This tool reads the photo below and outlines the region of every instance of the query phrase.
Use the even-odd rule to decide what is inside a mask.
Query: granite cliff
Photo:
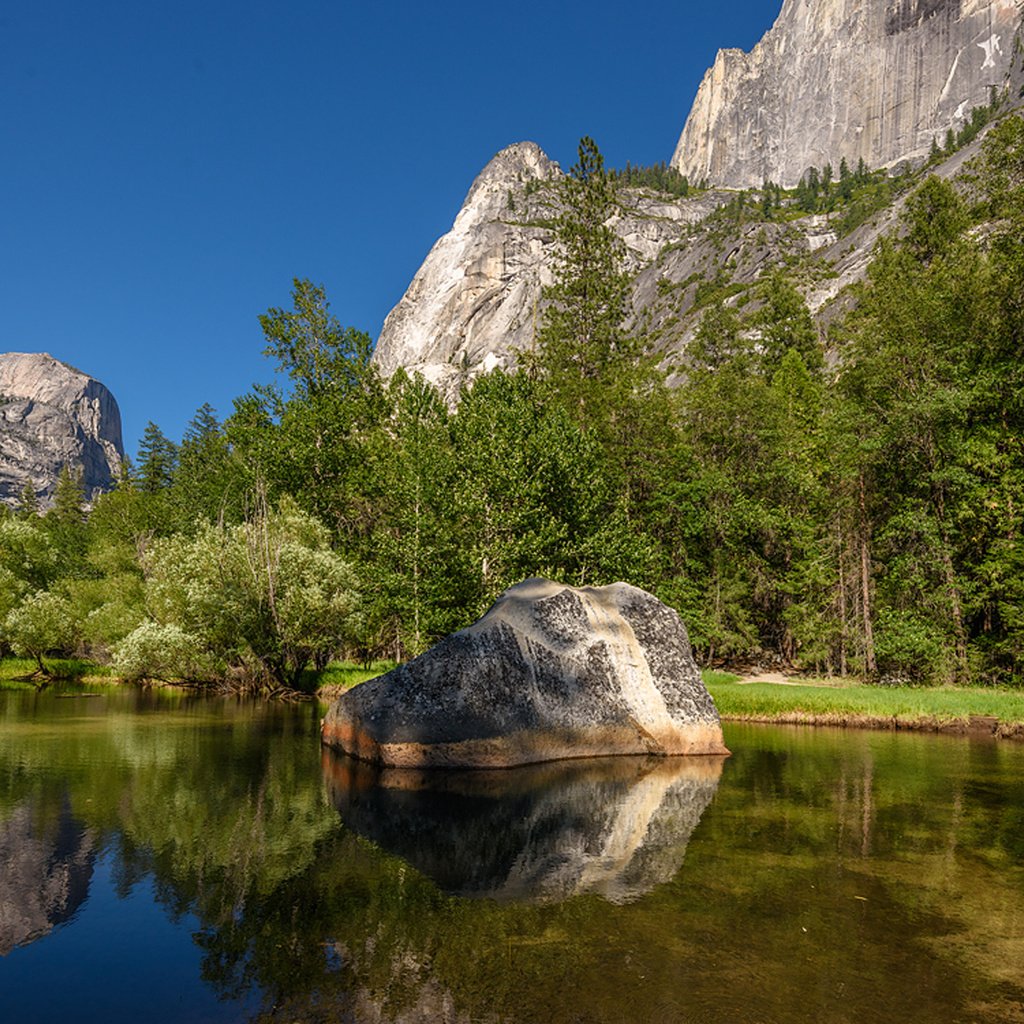
[[[844,156],[850,169],[919,162],[969,119],[972,108],[989,103],[991,85],[1017,106],[1024,92],[1024,54],[1019,37],[1024,0],[786,0],[775,25],[750,54],[724,50],[702,85],[673,161],[694,183],[708,178],[713,186],[681,198],[642,188],[620,188],[618,209],[609,222],[624,244],[625,268],[634,275],[632,302],[640,326],[671,369],[680,361],[712,292],[749,311],[756,308],[758,283],[766,272],[783,265],[820,324],[827,324],[845,302],[844,289],[863,276],[877,239],[898,230],[907,183],[867,209],[837,208],[796,218],[792,196],[784,216],[757,217],[760,192],[738,198],[735,188],[760,188],[766,178],[792,187],[809,167],[831,163],[836,174]],[[561,171],[533,142],[521,142],[496,155],[473,184],[451,231],[435,244],[402,300],[386,319],[373,359],[387,377],[400,367],[422,375],[453,400],[461,384],[480,373],[515,364],[516,354],[532,346],[544,305],[543,288],[549,281]],[[952,180],[979,147],[977,139],[929,167],[938,176]],[[728,204],[745,203],[735,216]]]
[[[776,23],[750,53],[723,48],[704,77],[671,163],[691,180],[735,188],[758,187],[767,179],[792,188],[810,166],[838,165],[844,157],[852,167],[861,159],[872,168],[926,157],[934,138],[941,143],[948,129],[961,129],[973,108],[988,103],[991,89],[1003,90],[1013,70],[1024,4],[1019,0],[786,0]]]
[[[120,469],[123,453],[120,413],[112,393],[98,381],[47,354],[0,353],[0,501],[15,506],[27,482],[31,483],[44,507],[53,494],[61,469],[66,465],[82,474],[82,487],[87,498],[112,486]]]
[[[411,373],[419,373],[449,396],[475,374],[513,365],[516,353],[531,347],[543,305],[542,288],[551,282],[549,259],[559,207],[557,184],[563,173],[534,142],[520,142],[499,152],[474,181],[451,230],[435,243],[402,299],[387,317],[375,349],[374,362],[387,377],[400,367]],[[634,273],[651,264],[666,245],[683,243],[692,227],[700,223],[724,201],[726,193],[711,190],[689,199],[677,199],[643,190],[627,190],[612,225],[625,244],[626,269]]]

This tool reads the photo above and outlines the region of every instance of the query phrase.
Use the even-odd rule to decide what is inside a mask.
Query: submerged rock
[[[689,839],[717,789],[724,757],[681,758],[617,757],[528,766],[512,771],[431,771],[374,767],[325,750],[322,769],[331,799],[347,827],[407,862],[451,895],[507,901],[552,902],[591,892],[613,903],[629,903],[674,877],[682,864]]]
[[[420,657],[343,695],[330,709],[322,729],[323,743],[364,760],[397,767],[506,767],[558,759],[630,754],[677,755],[727,754],[715,705],[703,684],[680,615],[650,594],[626,584],[577,589],[534,578],[507,590],[478,622],[447,637]]]

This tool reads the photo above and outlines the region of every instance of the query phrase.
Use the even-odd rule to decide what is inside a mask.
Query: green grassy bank
[[[724,680],[719,675],[705,680],[722,717],[728,720],[951,732],[988,732],[1007,737],[1024,738],[1024,691],[981,688],[887,688],[853,684],[836,686],[753,684]]]
[[[64,658],[46,658],[45,663],[50,674],[49,679],[39,676],[37,663],[32,658],[0,657],[0,690],[12,690],[33,689],[44,683],[52,681],[69,682],[89,682],[99,679],[107,683],[117,681],[111,678],[110,669],[82,659]]]
[[[724,720],[851,727],[960,732],[977,731],[1024,739],[1024,691],[983,688],[887,688],[863,685],[858,682],[796,685],[741,682],[736,675],[707,669],[702,676]],[[322,670],[304,672],[300,689],[328,703],[342,693],[395,667],[393,662],[380,661],[365,667],[351,662],[333,662]],[[72,659],[47,659],[47,666],[54,680],[88,683],[98,681],[118,683],[109,669],[87,661]],[[0,690],[32,689],[41,682],[32,659],[0,658]]]
[[[112,674],[110,668],[82,659],[68,659],[46,658],[45,663],[50,676],[46,678],[39,675],[37,664],[32,658],[0,657],[0,690],[30,690],[51,682],[90,683],[100,681],[111,685],[124,681]],[[394,667],[395,662],[379,661],[366,666],[348,662],[333,662],[321,670],[307,670],[300,681],[299,688],[301,692],[316,695],[324,700],[332,700],[351,687],[375,677]]]

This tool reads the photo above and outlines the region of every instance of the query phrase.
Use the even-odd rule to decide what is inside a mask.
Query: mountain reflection
[[[348,827],[390,853],[398,855],[449,894],[502,901],[553,902],[592,892],[614,903],[629,903],[673,877],[681,866],[690,837],[717,790],[724,758],[609,758],[557,762],[498,771],[425,771],[377,768],[326,750],[321,763],[331,799]]]
[[[31,799],[17,806],[8,818],[0,823],[0,956],[5,956],[15,948],[42,938],[57,926],[71,919],[88,894],[95,855],[95,840],[91,831],[73,818],[66,799],[57,809],[43,808]]]

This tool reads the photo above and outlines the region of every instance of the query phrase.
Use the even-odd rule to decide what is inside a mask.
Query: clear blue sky
[[[525,1],[510,6],[480,2],[405,3],[232,0],[34,0],[0,5],[0,253],[1,351],[47,351],[102,380],[118,398],[130,455],[150,418],[175,439],[204,400],[226,417],[233,398],[272,376],[256,316],[271,306],[287,305],[293,276],[324,284],[339,320],[375,335],[437,237],[448,230],[473,178],[497,150],[528,138],[567,168],[580,135],[593,135],[611,167],[669,159],[703,73],[721,46],[751,47],[776,18],[781,0],[730,0],[729,4]]]

